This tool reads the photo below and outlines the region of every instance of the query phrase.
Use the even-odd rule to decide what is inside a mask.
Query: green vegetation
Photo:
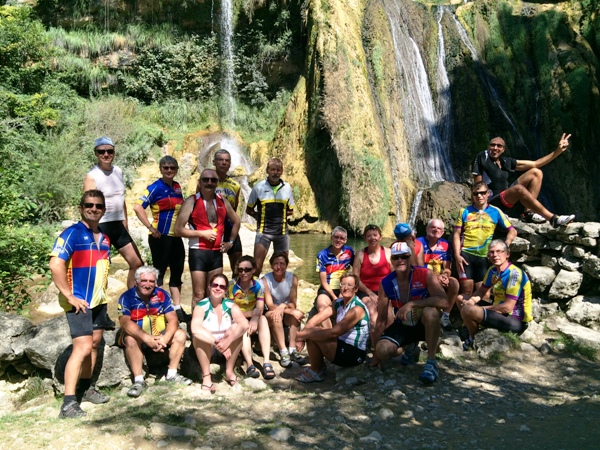
[[[570,336],[560,333],[558,337],[552,342],[552,346],[556,349],[562,349],[569,354],[580,355],[591,361],[596,361],[600,360],[600,352],[594,348],[576,341]]]

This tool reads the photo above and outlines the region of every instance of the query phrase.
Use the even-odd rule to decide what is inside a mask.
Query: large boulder
[[[56,318],[41,324],[36,328],[35,332],[25,347],[25,353],[29,359],[35,366],[54,372],[56,362],[59,357],[72,342],[66,317],[64,314]]]
[[[24,352],[25,345],[29,339],[34,329],[33,324],[27,319],[21,316],[13,314],[0,313],[0,318],[4,326],[0,330],[0,376],[2,376],[8,367],[12,366],[21,372],[20,367],[27,362]]]
[[[552,283],[556,277],[556,274],[552,268],[543,266],[535,266],[523,265],[523,268],[527,274],[532,284],[533,291],[538,292],[544,292]]]
[[[484,359],[488,359],[495,354],[501,354],[510,351],[511,347],[511,343],[508,338],[495,329],[486,329],[475,335],[474,344],[478,356]]]
[[[422,194],[420,206],[416,218],[415,225],[418,236],[425,235],[425,227],[428,221],[433,218],[438,218],[443,221],[447,230],[453,230],[457,215],[460,209],[472,203],[470,189],[466,186],[461,184],[446,182],[434,184],[431,188],[424,190]]]
[[[568,308],[566,312],[567,318],[572,321],[591,328],[597,331],[600,331],[600,297],[588,297],[580,295],[573,298],[568,304]]]
[[[553,282],[549,292],[549,297],[552,299],[563,299],[565,300],[573,297],[576,295],[583,280],[583,274],[578,272],[572,272],[562,269],[558,274]]]
[[[581,325],[570,322],[564,318],[556,318],[555,324],[558,330],[566,335],[571,337],[577,344],[593,348],[600,351],[600,332],[595,330],[590,329]]]

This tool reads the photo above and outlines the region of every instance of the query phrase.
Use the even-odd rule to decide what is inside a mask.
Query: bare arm
[[[201,307],[196,305],[193,310],[192,314],[192,318],[190,326],[193,331],[193,338],[198,340],[209,344],[214,345],[215,340],[211,332],[206,329],[203,325],[204,315],[204,311]]]
[[[377,318],[374,331],[373,332],[373,340],[376,342],[379,338],[385,329],[388,321],[389,300],[381,284],[378,291],[377,312]]]
[[[359,322],[365,315],[365,310],[357,305],[349,310],[345,317],[331,328],[324,328],[316,327],[305,329],[297,334],[297,337],[302,340],[306,340],[321,341],[335,339],[347,332]]]
[[[247,214],[252,217],[256,220],[257,220],[257,213],[255,209],[248,206],[247,206],[246,210],[246,214]]]
[[[513,242],[517,235],[517,230],[513,227],[511,227],[508,231],[505,242],[509,247],[512,242]]]
[[[332,300],[336,300],[338,298],[337,297],[330,286],[327,280],[327,276],[326,272],[319,272],[319,277],[322,288],[326,291]]]
[[[545,156],[534,161],[528,160],[517,160],[516,171],[525,171],[534,168],[541,168],[555,159],[568,149],[569,145],[569,141],[568,140],[571,136],[571,134],[567,135],[563,133],[558,143],[556,150],[550,153]]]
[[[200,237],[208,239],[215,232],[211,229],[207,230],[193,230],[186,227],[186,225],[192,212],[195,199],[195,196],[189,196],[184,202],[178,216],[175,226],[174,232],[176,236],[189,238]]]
[[[84,193],[85,192],[89,190],[96,189],[96,184],[95,180],[93,176],[89,174],[87,174],[84,180],[83,189]]]
[[[134,212],[142,224],[151,232],[153,237],[157,239],[160,238],[161,234],[157,229],[153,227],[151,222],[147,216],[145,210],[141,204],[136,203],[133,207]]]
[[[241,222],[240,218],[231,205],[225,198],[224,203],[226,207],[227,215],[229,219],[233,224],[230,236],[230,241],[235,241],[238,235]],[[232,245],[231,243],[230,249]]]
[[[461,237],[462,227],[455,227],[453,235],[453,244],[454,258],[456,262],[459,275],[464,272],[464,265],[467,264],[465,260],[461,255]]]

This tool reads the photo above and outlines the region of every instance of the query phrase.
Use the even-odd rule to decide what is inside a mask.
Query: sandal
[[[205,391],[209,391],[212,395],[213,394],[216,392],[216,389],[214,385],[215,384],[207,385],[202,384],[201,387],[201,389]]]
[[[257,368],[253,365],[252,365],[248,367],[246,371],[246,375],[251,378],[258,378],[260,377],[260,373]]]
[[[276,374],[271,363],[264,363],[263,368],[263,375],[264,379],[269,380],[275,378]]]
[[[305,383],[319,382],[323,381],[325,377],[325,373],[322,371],[319,373],[316,372],[310,368],[304,368],[295,378],[295,380]]]
[[[237,377],[233,379],[225,379],[225,380],[229,385],[229,386],[233,387],[234,385],[238,383],[239,379]]]

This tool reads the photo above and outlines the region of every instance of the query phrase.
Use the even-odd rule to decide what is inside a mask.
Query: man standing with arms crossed
[[[108,402],[109,397],[99,392],[90,383],[104,329],[113,327],[108,323],[107,310],[107,290],[110,259],[110,240],[99,230],[99,222],[105,211],[105,198],[100,190],[88,190],[83,194],[78,209],[81,216],[81,221],[64,230],[56,240],[52,251],[49,265],[54,283],[59,291],[59,302],[66,314],[72,339],[73,349],[65,367],[64,382],[65,387],[63,404],[60,410],[59,418],[77,418],[87,415],[80,407],[80,402],[87,401],[98,404]]]
[[[257,266],[254,275],[258,277],[261,273],[263,264],[271,243],[273,242],[275,252],[289,252],[288,218],[293,215],[294,199],[292,189],[290,185],[282,180],[283,164],[279,158],[272,158],[268,161],[266,171],[268,175],[266,179],[255,184],[249,198],[246,213],[257,220],[257,231],[254,249],[254,256]]]
[[[237,213],[239,202],[240,188],[240,184],[227,174],[231,166],[231,154],[226,149],[221,149],[215,152],[213,159],[213,163],[219,180],[216,191],[229,201],[234,211]],[[232,271],[232,278],[237,278],[237,261],[242,255],[242,246],[239,234],[233,242],[233,247],[227,251]],[[228,219],[225,224],[225,230],[224,241],[227,242],[230,240],[233,223]]]

